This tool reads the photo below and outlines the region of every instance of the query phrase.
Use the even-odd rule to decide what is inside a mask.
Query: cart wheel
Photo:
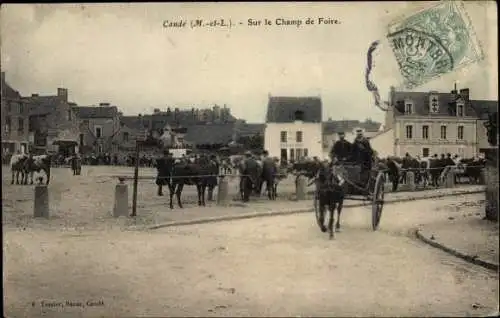
[[[384,202],[384,193],[385,179],[383,173],[379,173],[376,179],[374,189],[372,196],[373,197],[372,202],[372,228],[375,232],[377,230],[381,218]]]
[[[319,196],[317,192],[316,191],[314,197],[313,201],[315,213],[316,220],[318,225],[320,228],[321,230],[324,225],[321,221],[321,214],[319,206]],[[323,219],[324,221],[324,218]]]
[[[244,178],[240,177],[239,189],[240,195],[242,202],[244,199],[244,187],[245,185]]]

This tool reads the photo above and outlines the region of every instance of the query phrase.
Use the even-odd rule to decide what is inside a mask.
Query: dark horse
[[[340,231],[340,218],[346,191],[348,184],[339,178],[334,171],[335,170],[335,166],[324,164],[318,169],[318,173],[316,183],[320,215],[319,220],[322,232],[329,232],[329,238],[333,240],[335,231]],[[329,217],[328,227],[324,226],[325,211],[328,206]],[[335,210],[337,210],[337,218],[334,232],[333,225],[335,221]]]
[[[207,157],[203,157],[193,163],[175,163],[173,158],[159,159],[157,162],[158,175],[156,183],[158,186],[158,195],[163,195],[162,190],[162,185],[167,185],[169,189],[170,199],[169,204],[171,209],[173,209],[173,196],[176,194],[178,206],[183,209],[181,198],[183,189],[185,185],[193,185],[197,187],[198,203],[199,206],[205,206],[205,192],[208,186],[210,192],[217,184],[218,166],[216,162],[208,159]]]

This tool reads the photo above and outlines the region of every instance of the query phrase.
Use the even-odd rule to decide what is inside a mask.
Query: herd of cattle
[[[279,165],[279,161],[274,158],[259,158],[252,156],[221,159],[214,156],[203,155],[178,161],[168,157],[158,158],[155,164],[157,171],[156,185],[158,186],[158,195],[163,195],[163,187],[167,185],[170,196],[170,207],[173,208],[172,198],[176,195],[178,206],[182,207],[181,197],[184,186],[196,186],[198,195],[198,205],[205,205],[205,193],[208,189],[208,200],[213,200],[213,190],[218,184],[218,177],[222,174],[237,175],[236,170],[240,178],[240,193],[243,201],[248,201],[250,194],[261,195],[263,188],[267,193],[268,198],[272,200],[276,199],[278,183],[289,175],[305,176],[311,180],[315,178],[319,169],[324,162],[317,159],[308,159],[285,166]],[[479,183],[481,178],[481,172],[485,165],[485,160],[480,158],[462,159],[456,162],[447,158],[432,158],[420,159],[407,156],[403,158],[391,157],[382,159],[375,158],[373,168],[386,174],[386,179],[392,183],[393,192],[397,190],[400,183],[404,183],[408,172],[413,171],[415,183],[421,185],[439,187],[443,179],[443,172],[447,166],[454,170],[457,184],[464,179],[471,183]],[[44,172],[46,177],[46,184],[50,183],[51,155],[38,155],[16,154],[11,157],[10,164],[12,176],[11,183],[24,184],[33,183],[34,172]]]

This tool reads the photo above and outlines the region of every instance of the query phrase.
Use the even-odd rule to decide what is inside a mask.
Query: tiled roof
[[[395,106],[394,111],[396,116],[404,114],[404,100],[408,99],[413,101],[413,114],[421,116],[435,115],[442,116],[452,116],[456,115],[456,110],[454,105],[449,103],[455,103],[454,94],[450,93],[426,92],[400,92],[396,91],[393,98]],[[430,114],[429,101],[430,94],[438,96],[440,106],[439,108],[439,112],[435,114]],[[466,102],[465,111],[465,116],[470,116],[475,117],[476,113],[470,104]]]
[[[23,98],[31,103],[31,107],[30,112],[31,115],[42,115],[52,113],[60,103],[65,102],[62,98],[58,96],[32,96],[30,97],[25,97]]]
[[[121,116],[120,119],[121,124],[122,124],[126,126],[131,129],[135,129],[139,130],[145,128],[143,127],[147,127],[147,121],[141,121],[141,117],[137,116]]]
[[[219,124],[197,125],[193,125],[187,126],[187,132],[184,138],[188,142],[194,144],[227,144],[232,140],[234,128],[234,124],[230,123],[225,124]]]
[[[2,97],[13,99],[20,99],[21,97],[20,93],[14,89],[7,83],[3,77],[2,78],[1,88],[2,90]]]
[[[276,97],[273,96],[269,98],[267,111],[266,122],[281,123],[295,122],[295,112],[299,111],[303,112],[303,122],[313,122],[320,123],[322,120],[322,103],[319,97]]]
[[[488,119],[488,115],[498,113],[498,101],[482,100],[472,100],[471,103],[477,115],[480,119]]]
[[[237,124],[236,128],[235,129],[238,136],[250,136],[258,134],[264,135],[265,125],[266,124],[254,124],[244,123],[242,124]]]
[[[71,108],[76,111],[79,118],[85,119],[94,118],[113,118],[117,115],[118,111],[117,107],[115,106],[111,106],[107,107],[103,106],[79,106]]]
[[[361,128],[368,132],[373,132],[379,130],[381,124],[376,122],[370,121],[361,122],[358,120],[341,120],[339,121],[328,121],[323,123],[323,134],[328,135],[341,132],[346,132],[344,133],[352,132],[356,128]]]

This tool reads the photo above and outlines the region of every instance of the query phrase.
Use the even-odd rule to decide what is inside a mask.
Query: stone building
[[[108,103],[100,103],[99,106],[75,106],[73,109],[77,115],[80,129],[79,141],[80,153],[86,153],[91,152],[95,154],[106,153],[112,153],[117,152],[120,141],[120,135],[121,129],[119,112],[117,106],[112,106]]]
[[[1,72],[1,123],[2,135],[2,157],[18,152],[26,153],[29,149],[30,140],[34,137],[29,132],[29,117],[30,103],[21,97],[20,93],[12,88],[6,81],[5,76],[5,72]]]
[[[389,106],[389,110],[386,114],[385,131],[371,140],[376,143],[392,145],[392,155],[403,156],[407,153],[414,156],[419,155],[423,157],[436,154],[446,153],[457,154],[462,157],[471,157],[478,153],[481,138],[480,119],[474,107],[480,101],[470,100],[470,93],[468,88],[457,90],[456,88],[449,93],[443,93],[434,91],[426,92],[415,92],[397,91],[391,87]],[[384,138],[384,143],[379,142],[378,138]]]
[[[57,88],[57,95],[41,96],[37,94],[31,94],[33,95],[22,99],[30,103],[29,120],[29,130],[33,135],[33,151],[36,153],[46,152],[53,153],[59,153],[66,156],[78,150],[79,132],[78,119],[73,109],[76,104],[68,101],[68,90],[65,88]]]

